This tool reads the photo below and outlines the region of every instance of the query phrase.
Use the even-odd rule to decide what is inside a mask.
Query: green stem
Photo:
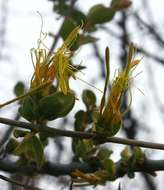
[[[34,94],[32,93],[37,93],[35,92],[47,86],[53,82],[51,81],[47,81],[49,82],[44,83],[41,85],[35,88],[34,88],[28,92],[15,98],[13,98],[13,99],[6,102],[2,104],[0,104],[0,108],[1,108],[10,104],[14,102],[24,98],[28,96]]]

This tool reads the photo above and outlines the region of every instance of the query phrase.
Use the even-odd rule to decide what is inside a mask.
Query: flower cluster
[[[58,90],[60,90],[65,94],[66,94],[70,91],[69,82],[69,77],[76,79],[75,74],[76,69],[71,65],[70,60],[72,53],[70,49],[77,37],[80,31],[81,27],[82,26],[77,26],[68,36],[61,47],[55,52],[50,52],[48,55],[45,48],[41,49],[39,44],[37,49],[32,48],[31,53],[32,61],[34,68],[34,73],[31,80],[31,89],[35,88],[48,82],[52,83],[55,79],[57,80],[58,88]],[[47,87],[45,90],[44,88],[44,93],[47,93],[48,89]]]
[[[133,43],[132,42],[129,46],[129,50],[127,63],[125,67],[122,71],[118,71],[118,73],[111,85],[111,89],[106,105],[104,105],[100,114],[99,120],[98,122],[98,126],[101,126],[101,128],[97,127],[101,130],[109,131],[108,135],[113,136],[119,129],[121,125],[123,116],[128,110],[131,104],[132,100],[131,92],[130,95],[130,99],[131,97],[130,103],[126,111],[121,111],[121,101],[123,96],[127,91],[129,88],[130,82],[132,78],[132,74],[137,65],[140,63],[141,59],[136,59],[134,58],[135,50]]]

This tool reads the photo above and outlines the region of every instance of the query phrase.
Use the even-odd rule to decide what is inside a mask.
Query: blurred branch
[[[33,173],[40,174],[46,174],[54,176],[69,175],[71,175],[72,172],[76,170],[79,170],[86,173],[91,173],[97,170],[97,168],[86,163],[82,162],[74,162],[67,164],[54,163],[48,162],[40,169],[39,169],[34,165],[17,165],[15,162],[7,161],[0,160],[0,170],[11,173],[22,173],[26,175],[33,174]],[[142,172],[151,173],[157,171],[164,171],[164,160],[146,160],[144,163],[139,165],[139,164],[134,165],[133,170],[135,172]],[[120,162],[117,162],[116,165],[116,178],[121,177],[125,175],[125,173],[123,173],[121,167]]]
[[[99,144],[108,143],[106,142],[121,144],[127,145],[138,146],[148,148],[164,150],[164,144],[148,142],[144,141],[137,140],[127,139],[116,137],[106,137],[103,135],[94,133],[86,132],[73,131],[69,130],[64,130],[50,127],[43,125],[35,124],[19,121],[17,121],[5,118],[0,117],[0,123],[6,124],[9,125],[13,125],[18,127],[23,128],[37,132],[45,132],[49,134],[51,136],[49,137],[63,136],[70,137],[74,137],[82,139],[91,139],[96,140]]]
[[[164,58],[162,58],[158,56],[155,54],[151,53],[147,51],[141,47],[137,46],[137,52],[142,53],[146,56],[164,65]],[[126,39],[128,35],[125,35],[123,32],[124,36],[119,34],[114,31],[113,31],[107,27],[103,26],[101,26],[102,31],[103,29],[108,35],[109,33],[117,39],[121,41],[121,38],[126,37]],[[129,45],[129,41],[125,40],[124,41],[123,45],[125,46]],[[120,22],[118,23],[120,27],[123,27],[123,24]]]
[[[19,186],[23,187],[27,189],[28,188],[30,190],[42,190],[39,188],[35,187],[23,184],[19,182],[9,178],[0,174],[0,179],[1,179],[8,182],[16,185]]]
[[[97,45],[96,43],[91,44],[93,45],[94,52],[95,56],[99,61],[101,70],[101,77],[104,78],[105,78],[105,73],[104,60],[101,55]]]
[[[125,65],[127,57],[127,49],[126,47],[130,40],[129,39],[128,33],[129,33],[127,25],[128,17],[126,13],[126,12],[123,11],[121,15],[122,15],[120,19],[119,26],[122,32],[121,33],[120,40],[121,44],[121,48],[122,52],[120,56],[120,61],[122,65],[122,67],[125,67]],[[128,121],[128,122],[127,126],[126,123],[123,129],[125,133],[127,138],[134,139],[135,139],[139,128],[138,122],[134,116],[133,117],[132,110],[129,110],[129,111],[126,115],[124,119],[124,121]],[[147,187],[146,189],[153,190],[155,190],[156,189],[154,184],[150,177],[145,173],[141,173],[141,174],[145,180]],[[128,107],[128,99],[127,95],[126,95],[123,101],[123,104],[125,111]],[[131,146],[132,149],[135,147]]]
[[[6,44],[6,31],[7,27],[8,13],[8,5],[9,1],[7,0],[5,1],[1,1],[0,11],[1,15],[0,22],[0,50],[1,48],[0,55],[0,59],[2,59],[6,56],[3,55],[3,50]]]
[[[14,128],[14,126],[10,126],[6,132],[5,133],[5,134],[0,141],[0,148],[2,148],[2,146],[6,143],[10,136]],[[18,121],[20,117],[20,116],[21,115],[17,114],[14,119],[14,120]]]
[[[150,25],[147,23],[142,19],[141,18],[137,13],[134,13],[134,16],[138,22],[144,26],[149,32],[156,40],[157,42],[163,46],[164,46],[164,41],[159,33],[156,31],[157,27]]]
[[[145,55],[150,58],[153,59],[158,62],[164,65],[164,58],[161,58],[145,50],[141,47],[137,47],[137,51],[144,54]]]
[[[148,187],[148,190],[156,190],[157,188],[151,176],[145,173],[140,174],[143,176]]]

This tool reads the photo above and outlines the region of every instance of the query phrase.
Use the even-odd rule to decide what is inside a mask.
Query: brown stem
[[[63,136],[70,137],[74,137],[82,139],[92,139],[99,140],[97,141],[101,144],[106,143],[114,143],[126,145],[138,146],[148,148],[155,149],[164,150],[164,144],[159,143],[155,143],[137,140],[128,139],[117,137],[105,137],[99,134],[87,132],[81,132],[77,131],[65,130],[50,127],[43,125],[39,125],[28,123],[29,122],[16,121],[9,119],[0,117],[0,123],[11,125],[31,130],[36,130],[39,132],[44,132],[49,133],[50,137]]]

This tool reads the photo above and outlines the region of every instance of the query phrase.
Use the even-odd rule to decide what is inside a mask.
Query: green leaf
[[[7,144],[6,147],[5,151],[10,154],[11,153],[13,152],[15,148],[19,145],[19,143],[16,139],[12,138],[11,138]]]
[[[103,163],[104,169],[105,169],[109,172],[108,173],[109,176],[108,176],[111,180],[114,179],[116,172],[116,167],[114,162],[110,159],[106,159],[101,163]]]
[[[27,131],[16,129],[15,128],[13,135],[15,135],[13,136],[17,138],[21,137],[25,137],[29,132]]]
[[[131,179],[135,177],[135,175],[134,171],[129,171],[127,175],[128,175],[129,179],[130,177]]]
[[[86,22],[86,18],[87,19],[85,14],[82,12],[78,10],[73,10],[71,14],[72,19],[75,20],[78,25],[82,25],[81,24]]]
[[[128,162],[129,158],[130,160],[131,155],[128,147],[125,147],[121,152],[121,158],[123,161]]]
[[[69,18],[65,20],[64,21],[62,25],[60,30],[60,34],[64,41],[72,31],[77,25],[75,21],[73,19]]]
[[[23,94],[24,94],[25,88],[25,86],[23,82],[19,81],[20,82],[17,82],[14,88],[14,92],[17,97]]]
[[[90,140],[79,140],[75,142],[77,142],[77,144],[75,146],[75,152],[78,157],[83,158],[83,160],[85,160],[90,157],[90,152],[92,152],[93,146],[93,142]]]
[[[118,11],[128,8],[132,3],[132,1],[128,0],[112,0],[111,4],[111,8],[116,11]]]
[[[64,117],[71,111],[74,106],[75,102],[75,95],[71,93],[69,93],[66,95],[61,92],[57,92],[55,93],[54,93],[41,99],[39,102],[39,115],[40,115],[42,119],[49,120],[53,120],[57,118]]]
[[[26,153],[30,148],[29,149],[30,145],[29,147],[31,140],[31,139],[33,135],[33,134],[30,133],[26,135],[22,142],[18,145],[14,151],[14,152],[16,155],[20,155]]]
[[[43,146],[40,140],[35,136],[33,136],[31,145],[32,145],[33,150],[34,154],[34,158],[37,163],[38,168],[39,168],[43,165],[44,161],[44,153]]]
[[[96,97],[94,93],[90,90],[84,90],[82,95],[82,99],[88,110],[89,108],[89,110],[92,109],[94,106],[95,108],[96,102]]]
[[[89,43],[93,43],[97,41],[99,39],[92,36],[88,35],[83,36],[85,35],[80,35],[79,37],[78,44],[79,46],[84,45]]]
[[[18,112],[19,110],[20,115],[29,121],[33,121],[37,119],[39,117],[38,114],[38,107],[36,103],[31,96],[27,96],[29,97],[24,98],[22,104],[19,109]]]
[[[96,110],[96,109],[92,111],[92,116],[91,114],[92,120],[95,124],[96,123],[97,123],[100,116],[100,114],[99,110]]]
[[[44,155],[43,146],[39,139],[38,138],[38,137],[31,133],[30,133],[28,134],[27,134],[23,140],[17,147],[14,151],[15,154],[18,155],[24,155],[27,159],[31,161],[32,160],[36,162],[39,169],[43,164],[44,162]]]
[[[120,124],[112,125],[111,126],[111,121],[108,122],[110,123],[104,122],[105,121],[101,119],[101,121],[100,119],[96,125],[96,132],[97,132],[105,136],[111,137],[112,136],[116,135],[120,129],[121,127],[121,122]]]
[[[75,120],[74,124],[76,132],[77,131],[84,131],[86,127],[86,116],[87,118],[86,112],[85,112],[82,110],[78,111],[75,115]]]
[[[108,148],[101,148],[98,153],[98,155],[97,155],[100,160],[104,160],[108,158],[109,158],[113,151],[111,150],[106,149]]]
[[[65,16],[68,12],[69,7],[65,0],[55,0],[54,2],[53,11],[56,13],[61,14],[59,15]]]
[[[44,147],[48,145],[48,138],[51,137],[51,133],[45,132],[46,131],[43,132],[39,132],[39,138],[43,146]],[[53,135],[53,137],[54,137],[54,136]]]
[[[77,143],[72,145],[74,145],[75,153],[79,157],[83,158],[85,156],[85,147],[84,144],[82,140],[77,140],[77,141],[75,141]],[[76,140],[76,139],[75,139]]]
[[[135,147],[134,150],[134,156],[138,164],[142,164],[145,160],[146,158],[145,154],[140,147]]]
[[[102,4],[96,4],[98,5],[94,5],[89,11],[88,16],[87,14],[88,25],[101,24],[108,22],[112,20],[115,14],[115,10],[114,12],[110,7],[106,7]]]

